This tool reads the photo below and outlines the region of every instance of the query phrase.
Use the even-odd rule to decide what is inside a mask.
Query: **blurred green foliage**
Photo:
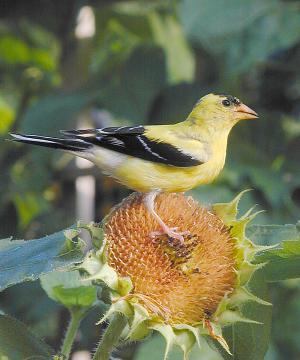
[[[244,207],[258,203],[266,212],[255,221],[267,224],[295,223],[299,219],[300,201],[300,71],[300,5],[298,1],[269,0],[241,0],[121,1],[89,0],[49,1],[32,1],[3,0],[0,7],[0,238],[11,236],[31,238],[54,232],[70,226],[75,220],[74,180],[80,172],[65,154],[21,146],[5,141],[10,130],[53,135],[60,129],[76,127],[78,120],[83,118],[91,126],[148,123],[169,123],[183,120],[197,99],[209,92],[235,94],[260,114],[260,120],[237,125],[230,137],[226,167],[216,183],[193,191],[193,195],[205,203],[230,200],[237,192],[246,188],[253,188],[244,202]],[[300,326],[295,320],[300,304],[298,281],[292,284],[284,283],[271,289],[275,304],[272,348],[267,360],[292,359],[300,358],[299,342]],[[97,176],[97,220],[113,204],[120,200],[120,191],[94,170],[84,170]],[[1,307],[22,319],[25,315],[18,294],[26,297],[26,286],[6,290],[1,297]],[[91,6],[96,32],[89,37],[78,38],[78,15],[83,6]],[[81,346],[89,347],[98,336],[94,328],[82,333]],[[38,286],[33,286],[32,291],[40,303],[53,308]],[[62,326],[57,315],[46,320],[52,330]],[[35,329],[42,329],[38,315],[25,319]],[[41,332],[54,345],[58,338],[55,333],[51,334],[45,328]],[[40,311],[33,304],[27,303],[26,312]],[[58,314],[59,309],[55,307],[52,314]],[[130,359],[135,349],[128,351]]]

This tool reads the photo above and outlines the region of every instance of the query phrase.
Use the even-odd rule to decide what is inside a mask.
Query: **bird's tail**
[[[90,149],[93,145],[81,139],[67,138],[61,138],[49,137],[34,135],[29,135],[15,134],[11,133],[10,135],[12,136],[14,141],[25,143],[47,147],[65,150],[68,151],[81,152]]]

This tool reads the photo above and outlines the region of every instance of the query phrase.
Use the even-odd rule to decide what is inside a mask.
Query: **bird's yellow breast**
[[[183,192],[189,190],[202,184],[206,184],[212,182],[222,169],[225,163],[227,140],[227,136],[220,138],[211,144],[211,149],[212,155],[208,161],[200,165],[186,168],[182,167],[177,167],[160,164],[147,161],[129,156],[124,157],[124,159],[118,167],[111,171],[111,175],[124,185],[132,189],[139,191],[146,192],[157,189],[169,192]]]

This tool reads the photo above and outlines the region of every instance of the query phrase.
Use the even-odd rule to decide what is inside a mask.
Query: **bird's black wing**
[[[66,136],[70,136],[98,146],[124,154],[132,156],[148,161],[179,167],[188,167],[200,165],[202,162],[191,156],[182,152],[177,148],[170,144],[148,139],[144,134],[146,129],[142,126],[136,126],[130,127],[109,127],[101,129],[74,130],[70,131],[61,131]]]

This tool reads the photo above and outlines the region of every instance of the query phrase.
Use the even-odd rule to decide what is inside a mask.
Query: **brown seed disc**
[[[170,239],[165,235],[159,235],[153,238],[150,233],[160,230],[156,221],[144,206],[141,194],[135,193],[128,198],[108,216],[104,227],[107,244],[107,253],[109,265],[114,268],[119,275],[130,277],[133,284],[132,297],[145,306],[151,314],[155,314],[164,321],[171,324],[184,323],[194,325],[199,323],[205,318],[209,318],[214,312],[225,294],[232,292],[236,282],[236,274],[234,270],[236,259],[235,241],[230,236],[229,231],[220,218],[200,205],[190,197],[179,194],[162,193],[156,197],[155,209],[165,223],[170,227],[178,227],[177,231],[189,231],[184,237],[184,245],[180,244],[178,240]]]

